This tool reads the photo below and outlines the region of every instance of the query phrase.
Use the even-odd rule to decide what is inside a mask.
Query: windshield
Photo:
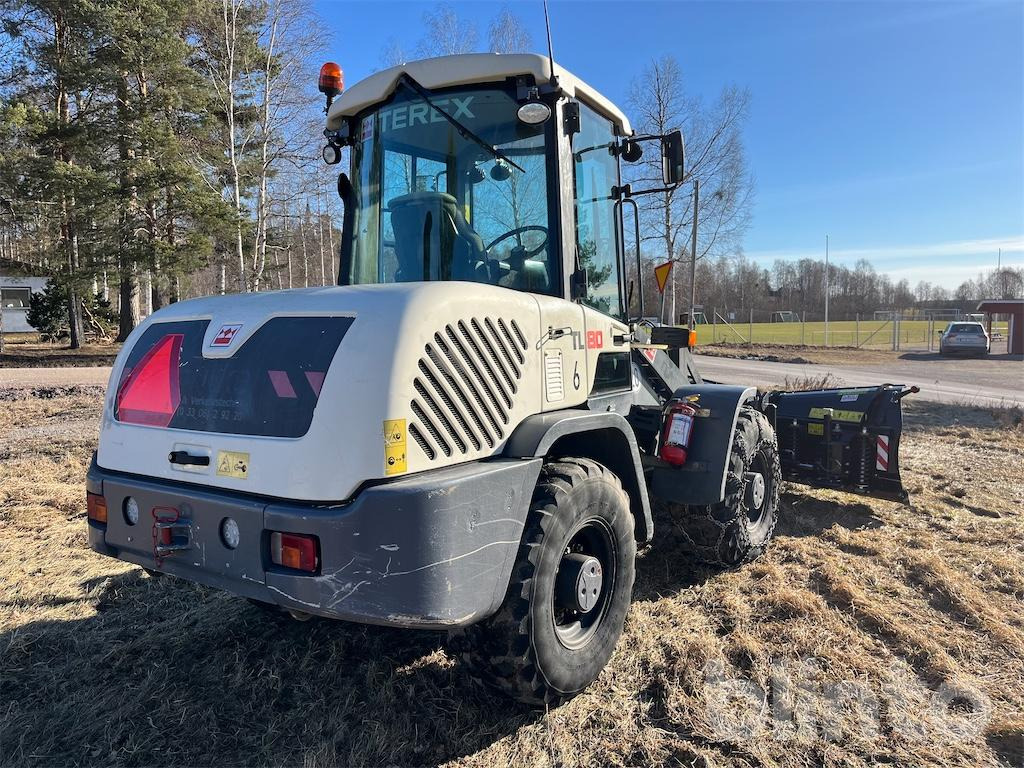
[[[502,87],[432,93],[429,103],[410,88],[400,85],[392,101],[362,116],[356,126],[356,140],[352,154],[353,216],[351,242],[342,281],[353,284],[449,280],[466,280],[543,293],[558,291],[557,238],[550,238],[546,144],[549,121],[530,126],[517,119],[518,102]],[[459,131],[439,110],[446,113],[509,160],[504,160]]]
[[[978,334],[983,334],[984,330],[983,326],[976,324],[970,324],[963,323],[959,324],[951,324],[947,333]]]

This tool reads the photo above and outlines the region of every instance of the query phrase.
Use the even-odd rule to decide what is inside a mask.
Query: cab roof
[[[327,118],[327,129],[336,131],[341,125],[342,118],[351,117],[389,97],[395,89],[400,74],[406,73],[427,89],[438,89],[466,84],[495,82],[519,75],[532,75],[539,85],[551,79],[551,63],[548,57],[537,54],[514,54],[474,53],[445,56],[408,62],[376,73],[364,79],[342,93],[331,105]],[[608,99],[596,90],[555,63],[554,67],[560,88],[569,98],[577,98],[603,114],[615,123],[624,135],[631,135],[633,131],[625,114]]]

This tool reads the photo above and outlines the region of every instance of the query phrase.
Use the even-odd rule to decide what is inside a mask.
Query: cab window
[[[583,303],[612,316],[622,316],[615,223],[615,201],[612,191],[618,183],[618,166],[615,154],[616,138],[612,122],[598,114],[584,104],[580,104],[580,130],[573,138],[576,224],[576,245],[580,266],[587,271],[587,291]]]

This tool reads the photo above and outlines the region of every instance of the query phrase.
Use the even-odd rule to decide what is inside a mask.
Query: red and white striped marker
[[[890,437],[879,435],[876,441],[876,470],[888,471],[889,459],[889,443]]]

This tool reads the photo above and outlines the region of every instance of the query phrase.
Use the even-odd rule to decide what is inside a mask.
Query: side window
[[[616,158],[613,153],[615,138],[612,123],[584,105],[580,103],[580,131],[573,137],[576,225],[576,243],[581,265],[587,272],[587,294],[583,301],[590,306],[609,315],[622,316],[620,296],[618,262],[616,246],[613,187],[618,184],[618,171]]]
[[[629,352],[605,352],[598,356],[594,382],[590,396],[611,392],[629,390],[632,385],[632,369]]]

